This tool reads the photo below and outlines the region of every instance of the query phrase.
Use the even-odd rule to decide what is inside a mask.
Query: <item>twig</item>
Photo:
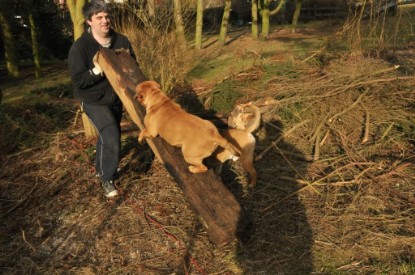
[[[349,264],[345,265],[344,265],[340,267],[337,268],[337,270],[347,271],[351,269],[353,269],[359,266],[363,261],[356,261]]]
[[[365,91],[359,95],[359,96],[351,105],[344,109],[340,112],[332,116],[328,121],[330,123],[334,122],[336,118],[340,116],[354,108],[361,100],[363,96],[367,94],[368,90]]]
[[[22,237],[25,243],[27,243],[31,249],[35,252],[36,252],[36,250],[26,239],[24,229],[23,231],[20,227],[22,233]]]
[[[326,46],[323,47],[317,51],[316,52],[305,59],[300,62],[305,62],[312,58],[318,54],[319,54],[325,50],[326,48]]]
[[[319,159],[320,151],[320,129],[318,129],[317,134],[315,139],[315,143],[314,152],[313,160],[316,161]]]
[[[362,103],[361,104],[365,110],[366,115],[365,120],[364,134],[362,139],[361,143],[364,144],[369,140],[369,111],[367,107]]]
[[[14,157],[18,156],[31,151],[35,150],[35,148],[30,148],[25,150],[24,150],[17,153],[13,154],[7,156],[8,159]]]
[[[81,111],[79,108],[76,112],[75,116],[74,121],[71,128],[75,128],[75,127],[77,124],[78,118],[81,113]]]
[[[320,146],[322,146],[324,144],[328,137],[330,133],[330,129],[327,129],[325,135],[323,137],[320,142]]]
[[[3,219],[5,217],[17,208],[24,202],[26,201],[36,188],[38,184],[38,180],[36,178],[36,183],[35,185],[30,191],[24,199],[23,199],[16,205],[10,209],[0,217],[0,219]]]
[[[392,122],[387,129],[386,129],[381,138],[382,141],[387,135],[390,131],[394,125],[394,122]]]
[[[291,133],[298,128],[303,125],[309,122],[310,120],[311,119],[307,119],[295,125],[290,129],[287,132],[283,133],[265,149],[259,154],[256,158],[257,161],[262,159],[268,152],[282,140]]]

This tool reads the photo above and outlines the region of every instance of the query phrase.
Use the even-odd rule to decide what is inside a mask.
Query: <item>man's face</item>
[[[91,18],[91,20],[87,20],[87,22],[90,26],[94,34],[104,37],[109,33],[110,29],[110,21],[109,14],[105,12],[100,12],[96,14],[94,14]]]

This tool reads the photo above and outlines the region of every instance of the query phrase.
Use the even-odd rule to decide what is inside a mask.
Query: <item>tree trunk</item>
[[[13,38],[10,27],[6,19],[4,14],[0,10],[0,25],[2,30],[5,55],[6,66],[7,70],[9,76],[16,77],[16,78],[20,76],[20,73],[16,56],[15,48]]]
[[[230,14],[231,8],[231,0],[226,0],[225,3],[224,11],[220,30],[219,41],[220,44],[223,45],[225,44],[226,37],[229,21]]]
[[[82,13],[82,9],[85,4],[86,0],[68,0],[67,3],[69,10],[74,29],[74,42],[83,34],[84,30],[84,26],[85,20]],[[82,115],[82,120],[86,137],[88,138],[92,138],[97,136],[97,132],[95,128],[87,116],[83,111],[81,105]]]
[[[218,245],[223,245],[242,235],[249,223],[249,219],[244,210],[238,203],[233,195],[223,184],[211,169],[207,172],[195,174],[190,173],[188,169],[188,165],[184,160],[180,149],[167,144],[163,139],[157,137],[153,139],[147,139],[148,143],[153,150],[157,157],[174,179],[183,192],[206,229],[212,242]],[[127,111],[132,119],[141,130],[144,127],[143,122],[145,114],[144,108],[134,98],[136,85],[146,79],[137,65],[130,55],[124,51],[117,52],[104,48],[99,51],[98,62],[122,101]]]
[[[196,22],[195,41],[195,48],[198,49],[202,49],[202,42],[203,22],[203,10],[204,12],[203,5],[203,0],[197,0],[197,7]]]
[[[258,40],[258,1],[256,0],[252,0],[251,7],[252,27],[251,25],[252,37],[254,40]]]
[[[174,8],[174,19],[175,23],[176,31],[182,42],[183,41],[184,43],[185,39],[185,29],[183,20],[182,15],[181,0],[173,0]]]
[[[35,22],[33,16],[33,15],[30,11],[29,16],[30,28],[31,32],[32,46],[33,59],[35,66],[35,74],[36,78],[39,78],[41,75],[40,56],[39,55],[39,46],[37,40],[37,34]]]
[[[264,0],[264,1],[261,14],[262,16],[262,38],[267,39],[269,35],[269,30],[270,26],[269,19],[270,15],[269,8],[269,0]]]
[[[82,9],[86,2],[86,0],[67,0],[67,4],[69,9],[70,14],[74,29],[74,41],[78,39],[82,34],[84,31],[84,26],[85,20],[82,13]]]
[[[291,27],[291,33],[295,33],[301,9],[302,4],[302,0],[297,0],[293,17]]]

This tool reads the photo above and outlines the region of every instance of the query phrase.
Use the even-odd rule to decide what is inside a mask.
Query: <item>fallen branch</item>
[[[361,143],[364,144],[369,140],[369,122],[370,124],[369,117],[369,111],[367,107],[362,103],[361,104],[365,110],[366,115],[365,120],[364,134],[362,139]]]
[[[22,238],[25,243],[28,244],[31,249],[35,252],[36,252],[36,250],[26,239],[24,230],[21,229],[22,234]]]

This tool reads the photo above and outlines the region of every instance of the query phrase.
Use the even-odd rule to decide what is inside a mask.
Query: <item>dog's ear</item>
[[[160,84],[155,81],[147,81],[149,86],[150,86],[151,89],[155,89],[159,90],[161,89]]]
[[[147,92],[154,90],[160,90],[160,86],[157,82],[153,81],[144,81],[137,85],[135,91],[136,93],[134,97],[137,100],[141,103],[145,102],[144,101],[145,95],[146,97]]]
[[[160,85],[157,82],[153,81],[144,81],[137,85],[136,89],[136,93],[147,90],[155,89],[159,90],[160,89]]]

